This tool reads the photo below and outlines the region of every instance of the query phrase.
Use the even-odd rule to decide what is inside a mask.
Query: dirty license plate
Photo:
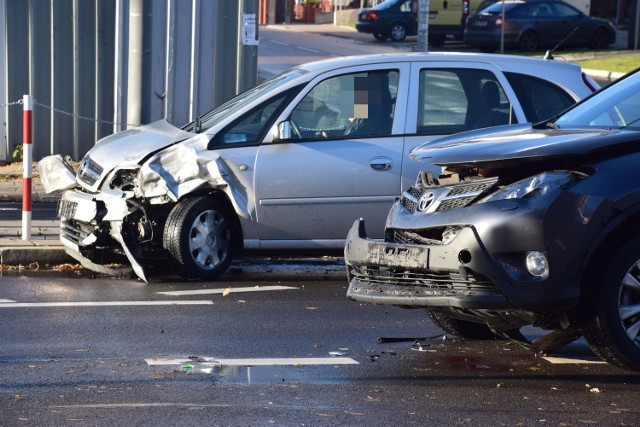
[[[77,208],[78,203],[67,201],[62,200],[58,202],[57,211],[57,218],[74,218]]]
[[[489,24],[488,23],[487,21],[477,21],[479,22],[475,22],[474,26],[479,27],[485,27]]]
[[[378,245],[370,252],[371,258],[381,264],[389,266],[423,268],[429,266],[429,249],[427,248],[421,250],[413,248],[387,247],[388,246]]]

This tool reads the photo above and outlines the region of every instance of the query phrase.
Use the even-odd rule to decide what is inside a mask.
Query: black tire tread
[[[427,314],[434,324],[447,333],[461,338],[473,340],[495,340],[500,338],[484,324],[457,319],[451,316],[443,310],[436,308],[431,308],[426,310]]]

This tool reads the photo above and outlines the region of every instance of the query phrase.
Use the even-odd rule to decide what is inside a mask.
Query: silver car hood
[[[85,157],[98,164],[103,171],[103,176],[113,169],[116,165],[131,164],[137,164],[154,152],[166,147],[194,136],[195,134],[184,131],[172,125],[163,119],[149,124],[134,128],[105,137],[89,150]]]

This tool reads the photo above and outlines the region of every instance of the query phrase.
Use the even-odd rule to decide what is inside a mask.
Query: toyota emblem
[[[427,192],[420,197],[418,204],[418,210],[422,212],[426,211],[433,203],[435,199],[435,196],[433,192]]]

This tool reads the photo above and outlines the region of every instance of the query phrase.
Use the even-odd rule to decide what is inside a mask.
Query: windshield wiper
[[[624,129],[640,121],[640,117],[633,120],[620,128],[620,129]]]

